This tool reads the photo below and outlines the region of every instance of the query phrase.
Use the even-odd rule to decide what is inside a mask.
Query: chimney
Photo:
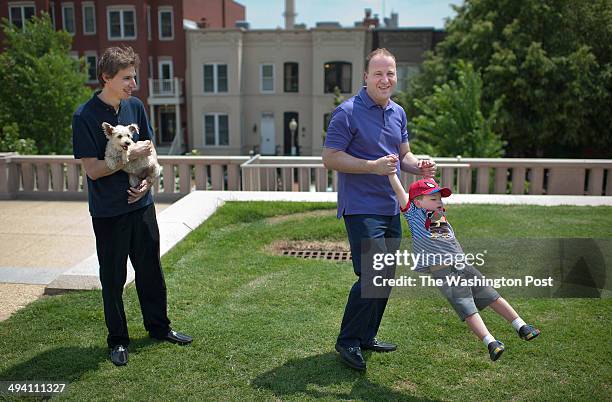
[[[294,29],[295,19],[296,15],[295,10],[295,0],[285,0],[285,13],[284,11],[283,15],[285,18],[285,29],[289,30],[290,29]]]

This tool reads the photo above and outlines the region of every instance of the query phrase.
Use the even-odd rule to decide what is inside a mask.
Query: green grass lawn
[[[319,398],[329,400],[610,400],[612,380],[612,299],[508,298],[522,316],[542,329],[542,335],[531,343],[520,340],[507,323],[487,309],[482,314],[492,333],[506,344],[506,351],[499,361],[492,363],[482,343],[472,336],[440,296],[391,298],[378,337],[398,343],[398,351],[386,354],[365,354],[369,366],[366,373],[355,372],[341,365],[333,349],[348,292],[355,278],[350,264],[272,256],[264,248],[275,240],[346,240],[343,223],[335,218],[334,205],[310,203],[228,203],[163,258],[169,295],[169,312],[174,328],[194,336],[194,344],[184,347],[151,341],[143,329],[135,287],[130,285],[124,298],[132,340],[129,365],[118,369],[109,362],[100,291],[78,292],[38,300],[0,324],[0,380],[63,380],[71,383],[67,393],[60,397],[73,400],[299,400]],[[505,206],[462,206],[449,207],[449,217],[459,238],[531,238],[588,237],[612,239],[612,208]],[[324,208],[328,213],[307,215],[303,213]],[[269,220],[271,216],[296,214],[285,219]]]

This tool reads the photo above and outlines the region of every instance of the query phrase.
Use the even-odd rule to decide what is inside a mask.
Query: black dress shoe
[[[375,338],[374,338],[371,343],[362,346],[362,349],[367,350],[371,350],[375,352],[391,352],[396,350],[397,346],[394,344],[380,341]]]
[[[336,343],[335,349],[340,355],[341,360],[348,366],[354,369],[362,371],[366,369],[366,363],[362,355],[360,347],[344,347]]]
[[[186,345],[191,343],[193,339],[189,336],[185,334],[180,333],[171,329],[166,335],[158,339],[167,341],[180,345]]]
[[[117,345],[112,348],[112,349],[110,353],[110,358],[113,364],[117,366],[123,366],[127,364],[128,360],[128,350],[125,346],[121,345]]]

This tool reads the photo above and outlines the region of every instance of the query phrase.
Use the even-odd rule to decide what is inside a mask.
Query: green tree
[[[48,16],[44,15],[27,22],[23,31],[17,28],[4,19],[2,25],[6,39],[4,52],[0,53],[0,114],[5,122],[13,122],[17,124],[21,138],[34,139],[39,152],[44,154],[53,153],[61,154],[72,153],[71,134],[71,118],[78,105],[86,101],[92,92],[85,84],[86,78],[84,63],[70,58],[71,37],[67,32],[54,30]]]
[[[463,59],[471,63],[482,74],[483,111],[488,112],[499,106],[498,116],[495,128],[508,143],[507,152],[509,156],[550,156],[555,157],[608,156],[612,146],[610,105],[612,101],[612,2],[605,0],[466,0],[462,6],[456,8],[457,16],[446,23],[446,39],[438,45],[434,53],[428,53],[421,72],[412,84],[414,90],[406,97],[421,99],[432,94],[435,87],[458,77],[457,60]]]
[[[336,86],[335,88],[334,86],[334,107],[332,110],[332,112],[343,102],[345,101],[345,97],[341,94],[340,88]],[[326,136],[328,122],[327,120],[324,125],[322,135],[322,140],[324,144]]]
[[[504,143],[498,134],[494,133],[492,128],[497,117],[497,112],[501,102],[497,102],[486,118],[480,108],[481,106],[482,81],[479,74],[475,72],[473,66],[460,60],[457,64],[458,78],[456,82],[452,80],[439,86],[434,86],[434,93],[422,99],[415,100],[415,108],[420,111],[420,115],[408,123],[415,138],[411,143],[411,151],[418,153],[442,156],[450,156],[461,155],[467,157],[498,157],[502,155]]]

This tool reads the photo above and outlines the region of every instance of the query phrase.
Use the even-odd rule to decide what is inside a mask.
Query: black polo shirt
[[[146,115],[143,103],[137,97],[131,97],[126,100],[121,100],[118,112],[111,106],[98,99],[98,90],[89,101],[79,107],[73,116],[72,128],[73,132],[73,152],[76,159],[93,157],[100,160],[104,159],[107,140],[102,128],[102,123],[106,122],[114,126],[121,125],[137,124],[139,128],[139,134],[135,133],[133,137],[134,141],[145,140],[149,139],[153,141],[154,136]],[[89,208],[92,217],[99,218],[118,216],[144,207],[154,202],[150,191],[135,204],[127,204],[128,195],[127,191],[130,187],[127,173],[119,171],[111,175],[92,180],[87,176]]]

